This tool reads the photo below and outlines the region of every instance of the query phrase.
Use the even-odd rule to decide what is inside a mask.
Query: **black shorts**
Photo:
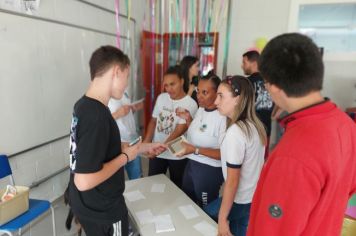
[[[81,224],[82,228],[87,236],[128,236],[128,221],[127,216],[126,218],[122,220],[115,223],[99,223],[78,218],[80,224]]]

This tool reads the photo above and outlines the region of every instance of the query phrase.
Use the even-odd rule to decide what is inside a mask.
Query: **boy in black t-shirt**
[[[260,56],[259,52],[253,50],[247,52],[243,54],[243,59],[241,67],[243,70],[245,75],[247,75],[249,80],[251,81],[254,86],[255,92],[255,107],[256,113],[258,117],[263,123],[265,127],[268,138],[271,133],[271,116],[273,108],[273,102],[271,97],[265,87],[263,78],[259,72],[258,67],[258,60]]]
[[[262,122],[264,124],[267,136],[267,143],[265,151],[265,160],[268,156],[269,150],[269,140],[271,133],[271,126],[272,120],[271,118],[274,104],[270,95],[266,88],[265,89],[264,81],[259,71],[258,66],[258,60],[260,56],[260,52],[253,50],[243,53],[243,58],[241,68],[243,69],[244,73],[252,83],[254,87],[255,93],[255,107],[256,113],[258,117]]]
[[[71,127],[70,144],[70,166],[71,172],[69,186],[69,202],[72,211],[79,221],[87,236],[114,235],[128,235],[128,214],[123,194],[125,186],[124,181],[124,166],[136,157],[139,152],[158,153],[166,148],[161,144],[145,144],[139,143],[130,147],[121,145],[119,130],[107,106],[108,102],[111,97],[118,99],[122,97],[128,82],[130,60],[121,50],[111,46],[103,46],[96,50],[92,55],[90,62],[91,83],[85,95],[77,101],[74,108]]]

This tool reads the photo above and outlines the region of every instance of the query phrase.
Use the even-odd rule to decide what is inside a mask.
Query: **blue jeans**
[[[137,179],[141,177],[142,177],[141,161],[141,157],[139,156],[138,156],[132,161],[131,161],[125,165],[125,169],[127,172],[128,177],[131,181],[133,179]]]
[[[231,233],[235,236],[244,236],[246,235],[249,218],[250,212],[251,203],[245,204],[241,204],[233,203],[233,204],[228,217],[230,229]],[[221,205],[222,199],[221,197],[208,204],[205,208],[204,206],[204,211],[217,222],[218,220],[218,216],[220,207]]]

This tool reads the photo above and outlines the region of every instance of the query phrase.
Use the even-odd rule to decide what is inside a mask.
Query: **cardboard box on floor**
[[[17,194],[11,199],[7,201],[1,202],[0,203],[0,226],[10,221],[25,212],[29,209],[29,189],[28,187],[20,186],[15,186],[17,190]],[[0,192],[0,196],[2,196],[6,190],[7,189],[1,189]]]

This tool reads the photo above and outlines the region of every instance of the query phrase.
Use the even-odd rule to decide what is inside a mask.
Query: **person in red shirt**
[[[253,198],[247,236],[270,236],[319,235],[323,236],[334,235],[340,235],[344,213],[349,198],[356,190],[356,126],[349,117],[328,99],[324,99],[321,93],[324,71],[324,67],[321,56],[317,47],[310,38],[297,33],[288,33],[276,37],[268,43],[262,53],[259,63],[260,72],[264,78],[266,86],[276,105],[290,114],[279,121],[285,128],[285,133],[280,141],[271,154],[263,169]]]

